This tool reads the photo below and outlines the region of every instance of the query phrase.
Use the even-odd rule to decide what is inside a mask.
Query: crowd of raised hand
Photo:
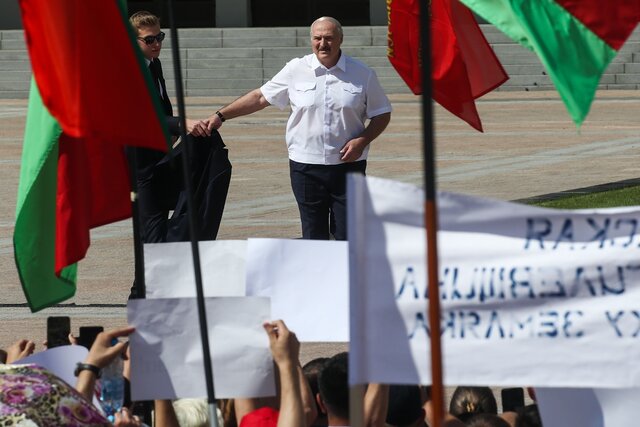
[[[302,367],[299,360],[300,345],[295,335],[281,319],[264,324],[277,374],[278,396],[270,398],[240,399],[225,399],[217,401],[217,425],[221,427],[334,427],[351,425],[348,377],[348,352],[340,353],[330,358],[313,359]],[[151,424],[157,427],[196,427],[212,425],[209,415],[212,408],[205,399],[158,400],[154,402],[152,421],[134,413],[134,402],[126,401],[124,406],[108,421],[92,403],[99,383],[100,372],[118,357],[124,358],[123,377],[130,379],[129,348],[124,339],[134,331],[130,326],[103,332],[97,336],[86,357],[76,370],[77,382],[70,396],[83,401],[81,405],[85,412],[95,411],[96,417],[102,417],[99,423],[78,425],[112,425],[120,427],[137,427]],[[369,384],[364,391],[362,420],[358,422],[368,427],[418,427],[435,425],[429,387],[413,385],[393,385]],[[443,427],[542,427],[536,403],[500,413],[495,398],[490,387],[458,387],[453,394]],[[35,342],[22,339],[0,352],[2,367],[0,375],[13,374],[0,380],[4,393],[0,393],[0,421],[28,419],[29,397],[34,399],[33,405],[38,404],[36,394],[23,392],[25,382],[36,390],[49,389],[56,381],[45,375],[33,375],[28,381],[20,382],[20,360],[34,352]],[[33,377],[42,382],[40,389],[33,385]],[[7,397],[17,395],[24,396],[23,400]],[[65,411],[58,407],[55,412],[65,415]],[[70,336],[70,343],[75,344],[75,338]],[[530,389],[530,397],[535,401],[535,396]],[[20,416],[20,407],[25,415]]]

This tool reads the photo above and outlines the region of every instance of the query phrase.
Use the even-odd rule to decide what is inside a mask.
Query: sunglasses
[[[165,36],[165,32],[160,32],[160,33],[156,35],[152,35],[144,37],[145,38],[138,37],[138,40],[142,41],[147,45],[152,45],[156,40],[159,44],[160,43],[164,40]]]

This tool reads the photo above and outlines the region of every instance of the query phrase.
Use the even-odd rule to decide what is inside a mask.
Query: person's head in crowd
[[[419,427],[426,426],[422,399],[420,387],[416,385],[391,385],[389,389],[389,397],[386,424],[391,427]]]
[[[463,421],[470,419],[473,415],[480,414],[497,414],[497,403],[492,391],[489,387],[460,386],[456,388],[452,396],[449,409],[450,413]]]
[[[516,419],[515,427],[542,427],[542,423],[540,415],[537,404],[532,404],[518,409]]]
[[[313,397],[317,396],[319,392],[318,383],[318,376],[321,369],[329,358],[325,357],[318,357],[308,362],[302,367],[303,373],[309,384]],[[327,426],[327,420],[326,415],[322,413],[321,409],[317,401],[316,402],[318,415],[313,425],[314,426]]]
[[[336,355],[329,359],[325,364],[318,377],[319,395],[317,399],[322,411],[327,414],[329,425],[349,425],[349,399],[348,376],[348,353],[344,352]]]
[[[136,34],[138,45],[146,59],[151,60],[159,57],[162,47],[162,42],[166,34],[161,31],[159,18],[148,11],[140,11],[135,13],[130,17],[129,21]]]
[[[239,427],[236,419],[235,408],[235,401],[232,399],[221,399],[219,401],[222,413],[223,422],[222,425],[224,427]]]
[[[495,414],[484,413],[482,414],[477,414],[470,418],[465,424],[468,427],[510,427],[509,423]]]
[[[209,427],[209,413],[208,404],[206,399],[186,399],[177,399],[172,403],[176,417],[179,423],[180,427]],[[217,408],[218,420],[218,424],[223,426],[223,421],[221,412],[219,408]]]

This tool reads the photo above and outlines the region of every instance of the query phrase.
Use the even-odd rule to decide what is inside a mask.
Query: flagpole
[[[134,248],[134,260],[135,264],[134,271],[135,278],[134,291],[135,298],[146,298],[146,287],[144,271],[144,258],[143,245],[141,239],[139,213],[139,208],[137,194],[137,159],[136,148],[132,147],[125,148],[129,167],[131,191],[132,221]]]
[[[438,226],[436,196],[435,169],[435,141],[434,137],[431,65],[430,1],[420,1],[421,38],[420,57],[422,61],[422,104],[424,175],[425,202],[424,217],[426,230],[428,301],[428,307],[430,335],[432,387],[432,399],[435,427],[442,427],[444,419],[444,398],[442,356],[440,324],[440,310],[438,270],[437,233]]]
[[[168,11],[171,36],[172,54],[173,56],[176,94],[181,133],[181,138],[183,146],[183,171],[185,190],[187,198],[187,207],[189,227],[197,297],[197,304],[199,316],[200,330],[203,352],[205,375],[209,408],[209,425],[218,427],[217,412],[212,369],[205,302],[203,290],[199,248],[196,234],[197,226],[197,218],[194,205],[190,166],[188,160],[191,147],[187,140],[186,127],[186,116],[183,91],[177,30],[174,17],[174,0],[168,0]]]

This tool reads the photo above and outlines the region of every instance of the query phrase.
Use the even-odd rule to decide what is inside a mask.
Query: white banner
[[[640,387],[640,264],[639,207],[581,211],[553,210],[447,193],[439,193],[439,282],[445,380],[446,384],[493,385],[523,384],[548,387]],[[351,281],[351,352],[350,383],[431,383],[427,318],[425,234],[423,226],[423,191],[415,186],[375,178],[352,176],[349,183],[349,241]]]
[[[166,299],[136,299],[128,301],[128,324],[137,328],[130,337],[131,353],[131,392],[133,400],[144,400],[207,397],[203,351],[196,298],[170,298]],[[206,314],[215,392],[216,398],[248,398],[275,395],[275,381],[268,337],[262,325],[270,319],[268,298],[252,297],[205,298]]]
[[[206,297],[246,296],[263,296],[271,298],[271,319],[284,319],[290,329],[294,331],[301,342],[345,342],[349,341],[348,306],[348,254],[346,242],[290,239],[250,239],[246,241],[199,241],[204,293]],[[196,294],[191,247],[190,242],[174,242],[168,243],[144,244],[147,299],[166,298],[195,298]]]
[[[635,406],[640,398],[640,389],[566,389],[536,388],[536,400],[539,406],[540,413],[544,427],[569,427],[573,426],[584,427],[615,427],[636,425],[637,413]]]
[[[248,296],[263,296],[271,298],[271,314],[273,319],[283,319],[301,342],[349,342],[348,304],[348,259],[347,242],[337,241],[274,239],[249,239],[247,247],[246,287]]]
[[[144,251],[146,288],[146,298],[184,298],[196,296],[195,278],[191,246],[191,242],[167,242],[163,243],[144,244]],[[245,296],[245,266],[247,242],[243,240],[198,241],[199,247],[204,297]]]

